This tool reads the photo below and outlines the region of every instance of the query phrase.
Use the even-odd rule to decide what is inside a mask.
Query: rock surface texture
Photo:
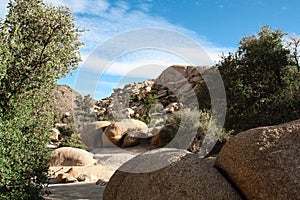
[[[102,135],[104,131],[111,123],[112,122],[106,121],[99,121],[95,122],[91,122],[84,126],[80,133],[80,135],[82,142],[86,145],[88,149],[99,148],[103,147],[102,146]]]
[[[247,199],[265,200],[284,199],[300,199],[300,120],[276,126],[263,127],[252,129],[241,133],[231,139],[222,149],[217,159],[215,166],[221,170],[234,184]]]
[[[50,166],[85,166],[94,165],[97,161],[93,158],[93,154],[84,150],[76,148],[68,147],[62,147],[57,149],[56,149],[52,152],[50,162]]]
[[[200,158],[196,155],[190,154],[184,151],[172,149],[167,149],[163,150],[156,150],[150,153],[143,154],[126,163],[113,175],[104,191],[103,200],[133,200],[137,199],[166,200],[173,200],[192,199],[202,200],[212,199],[210,200],[226,199],[237,200],[242,198],[239,195],[219,172],[206,161]],[[133,170],[149,169],[149,172],[143,173],[134,173],[126,172],[128,169]]]
[[[52,91],[52,96],[53,96],[56,108],[61,114],[68,112],[72,112],[75,106],[75,100],[77,96],[80,96],[80,93],[79,93],[70,87],[66,85],[58,85],[57,88]]]
[[[129,133],[134,131],[138,131],[145,134],[146,135],[148,131],[148,126],[143,122],[138,120],[132,119],[125,119],[119,122],[116,122],[108,126],[105,130],[102,136],[103,147],[113,147],[114,145],[121,146],[123,145],[125,137]],[[128,136],[126,142],[127,140],[126,146],[131,146],[129,140]],[[135,139],[132,138],[131,140],[134,144],[138,144]]]
[[[125,148],[135,146],[140,144],[139,139],[134,137],[135,133],[129,133],[128,127],[122,128],[124,119],[131,120],[137,120],[145,122],[148,126],[148,131],[141,130],[147,135],[143,138],[149,138],[149,145],[160,147],[164,146],[169,143],[172,138],[176,135],[179,126],[175,126],[170,122],[176,114],[179,116],[181,111],[190,109],[194,110],[198,107],[204,109],[209,109],[210,105],[210,100],[207,87],[202,76],[209,77],[214,72],[214,68],[204,67],[174,65],[164,70],[157,79],[147,81],[139,83],[128,84],[121,88],[114,89],[112,95],[97,102],[93,110],[97,115],[98,120],[111,120],[116,122],[109,126],[102,135],[102,139],[103,147],[113,147],[116,145]],[[196,140],[188,139],[196,143],[201,143],[204,135],[199,133]],[[186,143],[186,148],[192,149]],[[168,131],[172,128],[172,132]],[[90,144],[84,143],[88,146]],[[195,152],[199,149],[198,147]]]
[[[180,65],[176,65],[169,67],[156,79],[138,83],[124,85],[124,88],[119,88],[115,89],[111,96],[103,99],[97,102],[95,108],[94,108],[99,120],[109,120],[113,119],[117,121],[120,119],[129,118],[139,119],[139,120],[147,118],[151,109],[150,104],[162,107],[157,111],[161,114],[164,114],[163,109],[169,110],[170,106],[169,105],[177,102],[180,100],[186,106],[192,107],[198,104],[197,99],[201,97],[201,102],[208,105],[210,101],[207,88],[201,74],[208,74],[211,70],[207,67],[184,66]],[[203,95],[207,97],[207,99],[202,99]]]

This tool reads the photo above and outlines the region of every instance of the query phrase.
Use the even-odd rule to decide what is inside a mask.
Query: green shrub
[[[67,126],[59,129],[59,132],[60,130],[62,140],[59,146],[60,147],[69,147],[78,148],[82,149],[87,150],[87,148],[83,143],[78,133],[76,128],[75,127],[74,122],[70,122],[72,123],[67,124]]]
[[[52,125],[51,116],[50,108],[47,108],[46,105],[39,104],[39,98],[34,99],[31,95],[26,96],[26,100],[24,96],[22,99],[15,99],[14,104],[10,106],[15,109],[11,112],[5,114],[9,115],[12,114],[13,118],[7,118],[7,116],[0,116],[0,153],[1,157],[0,162],[0,172],[1,176],[0,183],[0,199],[38,199],[39,197],[40,191],[46,182],[47,178],[48,160],[50,155],[46,146],[49,141],[49,133],[45,130]],[[37,117],[35,105],[41,108]]]
[[[227,97],[227,113],[226,117],[225,128],[229,130],[234,130],[235,133],[248,129],[256,127],[279,124],[300,118],[299,105],[300,105],[299,94],[299,88],[300,84],[299,73],[295,67],[290,66],[290,50],[286,48],[283,39],[285,34],[279,30],[274,31],[269,27],[265,26],[255,35],[244,37],[241,41],[237,52],[224,56],[219,65],[218,68],[223,78]]]
[[[5,20],[0,20],[0,199],[16,199],[20,200],[37,199],[41,198],[41,190],[47,180],[49,153],[47,147],[49,140],[49,131],[52,127],[54,123],[54,115],[52,111],[51,93],[58,79],[64,76],[71,70],[76,68],[80,59],[79,48],[81,44],[78,40],[79,36],[79,32],[74,26],[70,11],[64,7],[53,7],[49,5],[45,5],[42,0],[17,0],[10,1],[8,6],[9,10]]]
[[[140,91],[141,94],[134,95],[130,96],[129,101],[129,107],[136,102],[141,102],[140,111],[144,111],[143,112],[139,112],[140,117],[134,117],[134,118],[142,121],[148,125],[149,125],[151,121],[151,117],[149,111],[155,112],[158,107],[159,104],[157,95],[149,93],[146,95],[147,94],[143,94],[143,89],[140,89],[141,93]],[[142,96],[139,96],[140,95]]]
[[[165,146],[175,148],[185,148],[189,151],[195,153],[199,152],[200,148],[202,146],[205,136],[206,138],[206,144],[210,144],[213,146],[216,141],[221,140],[226,140],[228,134],[223,130],[219,130],[216,125],[215,121],[212,119],[211,112],[206,110],[195,111],[188,109],[184,109],[183,111],[179,111],[172,114],[166,121],[165,125],[159,133],[160,140],[162,145],[160,146]]]
[[[77,129],[79,131],[87,124],[96,120],[95,114],[91,113],[91,110],[95,104],[96,101],[90,96],[92,95],[84,95],[86,96],[77,95],[75,101],[75,105],[73,115],[73,119],[72,123],[74,123]],[[74,120],[75,118],[76,123],[77,124],[75,124]]]
[[[64,126],[58,127],[58,129],[61,135],[61,140],[59,146],[60,147],[69,147],[80,148],[86,150],[87,148],[82,141],[79,135],[78,130],[78,126],[75,124],[73,115],[69,114],[57,115],[55,116],[61,116],[59,120],[55,119],[55,121],[57,121],[59,123],[65,124]]]
[[[76,133],[75,133],[70,136],[63,137],[62,141],[59,146],[60,147],[69,147],[78,148],[82,149],[87,150],[87,149],[86,145],[82,142],[80,136]]]

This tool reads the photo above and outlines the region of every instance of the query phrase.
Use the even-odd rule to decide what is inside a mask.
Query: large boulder
[[[157,82],[165,84],[167,83],[180,81],[181,80],[185,77],[187,68],[187,66],[181,65],[173,65],[164,70],[157,79]]]
[[[229,140],[222,149],[216,162],[215,166],[219,168],[239,189],[247,199],[267,200],[280,199],[299,199],[300,195],[300,120],[275,126],[255,128],[241,133]]]
[[[121,129],[125,131],[141,131],[146,133],[148,130],[148,126],[143,122],[139,120],[131,119],[125,119],[119,122],[117,122]]]
[[[159,77],[155,80],[155,84],[163,86],[164,87],[158,87],[158,95],[159,101],[163,103],[166,107],[169,104],[174,102],[174,98],[168,98],[173,95],[180,99],[184,106],[192,107],[199,106],[200,103],[201,108],[209,108],[209,104],[210,100],[208,91],[202,75],[206,76],[210,76],[213,72],[212,68],[205,66],[193,66],[173,65],[164,70]]]
[[[95,121],[97,122],[93,122],[89,123],[86,125],[84,127],[81,131],[80,135],[82,142],[86,145],[88,149],[99,148],[103,147],[102,146],[102,135],[106,127],[107,127],[112,123],[108,121]]]
[[[93,158],[93,154],[82,149],[75,148],[69,147],[62,147],[57,149],[56,149],[52,152],[50,162],[50,166],[87,166],[95,164],[97,161]]]
[[[135,131],[139,131],[145,133],[147,133],[148,129],[147,125],[143,122],[138,120],[132,119],[125,119],[119,122],[116,122],[112,124],[106,128],[102,137],[103,147],[113,147],[114,145],[121,146],[122,146],[123,142],[121,139],[124,138],[127,133]]]
[[[117,170],[108,183],[103,195],[103,200],[126,200],[130,199],[173,200],[192,199],[203,200],[212,199],[210,200],[227,199],[242,199],[239,195],[219,172],[207,162],[194,154],[190,154],[185,151],[174,149],[160,149],[140,155],[124,164],[119,170]]]
[[[134,131],[127,133],[124,137],[124,139],[122,143],[122,147],[125,148],[135,146],[140,144],[140,138],[144,138],[146,135],[145,133],[138,131]]]

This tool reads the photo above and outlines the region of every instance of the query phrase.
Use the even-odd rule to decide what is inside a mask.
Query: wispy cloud
[[[106,63],[110,64],[106,72],[115,75],[137,77],[153,78],[159,74],[164,68],[174,64],[192,64],[179,55],[157,49],[147,50],[143,49],[132,52],[110,60],[101,60],[101,57],[89,57],[93,51],[107,40],[127,31],[138,29],[154,27],[171,30],[179,33],[198,43],[207,53],[214,62],[218,62],[223,51],[226,53],[233,49],[217,46],[208,41],[204,36],[199,35],[192,30],[173,24],[163,17],[151,14],[152,0],[141,0],[133,4],[123,1],[118,1],[114,3],[107,0],[46,0],[46,2],[55,5],[63,5],[69,7],[74,14],[75,22],[79,29],[88,30],[83,33],[81,40],[86,44],[81,48],[84,66],[92,70],[103,70],[104,66],[99,65],[99,63]],[[93,91],[95,84],[99,82],[99,77],[92,77],[92,73],[87,73],[84,79],[89,80],[82,83],[88,85],[81,91]],[[188,45],[178,47],[188,54],[191,59],[195,58],[199,56],[193,48],[189,48]],[[8,0],[0,0],[0,17],[4,17],[5,10]],[[112,86],[112,83],[104,82],[102,86]],[[150,69],[145,73],[146,68]],[[88,59],[89,63],[84,63]],[[202,63],[193,63],[197,65]]]
[[[61,5],[68,6],[74,14],[77,26],[81,29],[88,30],[83,33],[82,40],[85,44],[81,50],[83,59],[86,59],[92,51],[109,38],[126,31],[143,28],[152,27],[158,27],[176,31],[183,34],[199,43],[200,46],[204,48],[213,61],[217,62],[219,60],[221,53],[230,51],[231,49],[224,47],[218,47],[206,40],[206,38],[198,35],[193,31],[177,25],[172,24],[162,17],[156,16],[152,16],[149,11],[151,8],[151,1],[148,0],[140,1],[138,5],[132,5],[124,1],[118,1],[112,4],[106,0],[46,0],[46,2],[56,5]],[[9,0],[3,0],[0,4],[1,8],[0,13],[4,13],[5,7]],[[141,58],[136,62],[140,62],[145,58]],[[154,56],[151,60],[155,60]]]
[[[46,0],[46,2],[51,4],[58,5],[68,6],[74,13],[86,13],[98,15],[100,13],[108,9],[110,4],[109,3],[108,1],[104,0]]]
[[[9,2],[9,0],[1,0],[0,3],[0,18],[2,18],[3,19],[7,13],[7,8],[6,8]]]
[[[198,42],[207,52],[216,63],[219,59],[219,55],[223,52],[227,52],[232,49],[224,47],[217,47],[205,39],[205,37],[197,35],[194,31],[173,24],[167,21],[165,18],[157,16],[153,16],[148,12],[151,8],[151,1],[139,1],[139,5],[132,5],[124,1],[119,1],[113,4],[105,0],[77,0],[73,1],[61,0],[46,0],[55,4],[69,6],[74,13],[77,25],[82,29],[89,30],[83,34],[82,40],[86,45],[81,49],[84,59],[98,46],[106,40],[120,33],[136,29],[151,27],[155,27],[164,28],[176,31],[190,37]]]

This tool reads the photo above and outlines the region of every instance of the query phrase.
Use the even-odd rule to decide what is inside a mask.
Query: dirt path
[[[108,182],[110,178],[117,169],[124,163],[139,154],[146,151],[151,149],[153,147],[143,146],[139,146],[141,147],[129,148],[132,151],[127,151],[117,148],[102,148],[93,150],[94,156],[98,161],[98,165],[93,166],[79,167],[72,167],[78,171],[80,175],[82,173],[87,174],[91,174],[104,181]],[[97,185],[95,180],[94,182],[84,183],[78,183],[56,184],[50,184],[48,188],[44,189],[52,193],[48,196],[45,196],[46,200],[71,200],[75,199],[88,200],[101,200],[102,196],[105,186]],[[60,166],[56,167],[52,167],[49,169],[53,172],[56,172],[56,174],[68,171],[72,166]]]
[[[56,175],[63,172],[68,171],[71,167],[80,173],[95,175],[94,176],[98,179],[91,182],[66,183],[62,184],[50,184],[48,188],[43,189],[51,194],[45,197],[46,200],[69,200],[82,199],[80,200],[86,199],[97,200],[102,199],[102,194],[105,186],[101,185],[96,185],[96,180],[100,179],[108,183],[109,178],[113,175],[114,171],[104,166],[100,165],[94,165],[96,166],[77,167],[71,166],[51,167],[49,171],[56,172]]]
[[[50,185],[46,190],[52,193],[47,197],[44,198],[47,200],[98,200],[102,200],[102,196],[105,186],[96,185],[96,183],[71,183],[67,184],[58,184]]]

